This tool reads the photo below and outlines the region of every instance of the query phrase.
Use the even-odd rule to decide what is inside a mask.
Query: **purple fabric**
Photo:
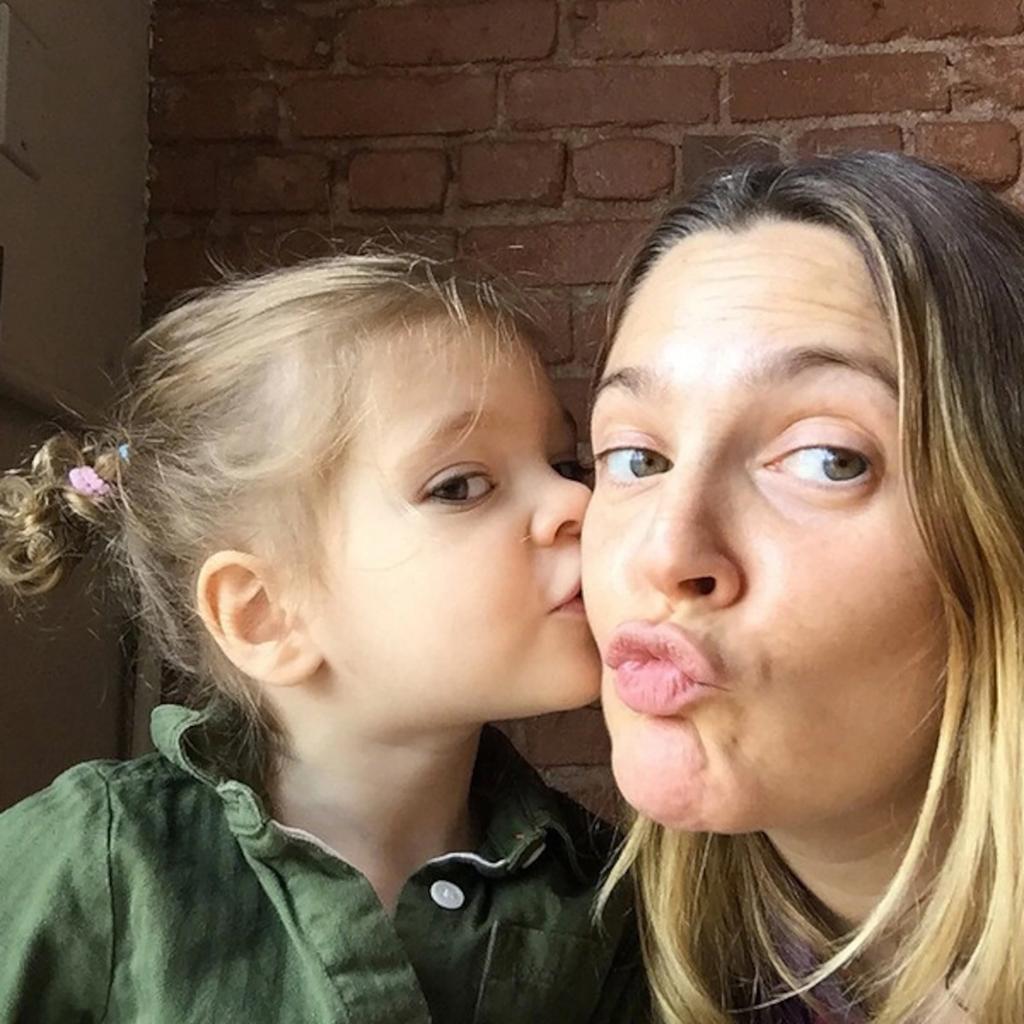
[[[814,999],[827,1008],[827,1016],[821,1016],[813,1011],[799,998],[793,998],[765,1011],[750,1024],[864,1024],[864,1017],[845,996],[837,980],[831,977],[813,990]],[[805,946],[780,936],[781,951],[786,961],[798,976],[809,975],[817,965],[813,955]]]

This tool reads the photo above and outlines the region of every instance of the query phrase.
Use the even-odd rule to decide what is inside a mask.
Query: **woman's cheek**
[[[592,531],[585,525],[582,548],[582,579],[584,600],[588,618],[598,644],[603,647],[610,633],[619,620],[615,620],[613,611],[620,584],[613,570],[614,551],[603,541],[602,523],[595,523]]]

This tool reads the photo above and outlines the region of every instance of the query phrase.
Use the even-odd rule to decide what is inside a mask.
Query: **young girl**
[[[333,258],[222,285],[168,313],[142,337],[126,397],[109,431],[82,441],[58,434],[0,488],[0,580],[21,593],[45,591],[91,546],[104,544],[136,605],[140,626],[190,688],[188,706],[162,705],[152,716],[156,753],[129,763],[84,763],[0,817],[0,1019],[26,1021],[420,1024],[637,1020],[642,997],[625,898],[595,926],[591,901],[608,844],[581,809],[547,787],[484,722],[576,707],[594,699],[599,673],[580,598],[579,532],[588,496],[575,459],[576,437],[517,319],[487,287],[465,283],[424,260],[371,256]]]

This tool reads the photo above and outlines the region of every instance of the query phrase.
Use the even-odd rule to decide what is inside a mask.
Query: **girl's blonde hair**
[[[394,346],[395,365],[410,365],[408,345],[442,344],[464,336],[491,356],[513,348],[522,352],[532,329],[527,319],[489,283],[457,274],[451,266],[420,257],[384,253],[329,257],[251,277],[228,276],[219,286],[193,293],[149,328],[133,346],[124,396],[107,426],[80,437],[62,431],[40,446],[26,469],[0,476],[0,584],[20,595],[38,594],[55,586],[73,564],[97,544],[102,544],[140,628],[175,675],[187,681],[189,701],[228,711],[236,748],[224,750],[225,766],[259,784],[264,782],[282,737],[259,694],[222,656],[196,615],[195,581],[205,559],[221,548],[255,549],[313,575],[325,495],[369,400],[360,371],[367,353]],[[108,497],[84,495],[70,484],[69,471],[90,467],[111,489]]]
[[[1019,933],[1024,898],[1024,263],[1024,217],[980,188],[943,170],[897,154],[862,153],[829,159],[743,168],[721,175],[661,221],[626,271],[611,316],[608,349],[631,297],[657,260],[681,240],[701,230],[736,231],[765,218],[834,227],[854,242],[866,261],[891,330],[898,362],[903,459],[919,528],[940,586],[948,647],[941,723],[926,795],[899,870],[871,916],[847,934],[811,898],[764,835],[677,834],[647,819],[636,820],[609,881],[609,889],[632,869],[638,887],[648,968],[661,1018],[674,1024],[780,1020],[778,1000],[797,995],[811,1008],[838,992],[865,1007],[874,1024],[927,1021],[939,998],[959,1003],[977,1024],[1020,1024],[1024,1019],[1024,946]]]

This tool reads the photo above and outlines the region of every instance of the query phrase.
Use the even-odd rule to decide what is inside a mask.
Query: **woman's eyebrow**
[[[826,346],[810,346],[771,352],[760,355],[754,364],[743,369],[741,380],[749,388],[759,388],[789,381],[806,372],[829,367],[841,367],[867,376],[881,383],[894,398],[898,398],[899,390],[896,372],[886,360],[869,355],[856,354]],[[593,402],[604,391],[613,389],[624,390],[635,398],[644,399],[668,396],[672,390],[671,381],[667,375],[643,366],[627,366],[605,376],[595,387]]]
[[[602,392],[612,389],[624,390],[636,398],[645,398],[668,395],[672,387],[667,376],[643,366],[627,366],[603,377],[596,386],[592,397],[591,404],[595,402]]]
[[[886,360],[867,354],[858,354],[827,346],[810,346],[774,351],[760,356],[754,364],[744,369],[743,380],[749,387],[757,388],[789,381],[803,373],[824,368],[839,367],[870,377],[883,385],[893,398],[898,398],[899,390],[896,371]]]

